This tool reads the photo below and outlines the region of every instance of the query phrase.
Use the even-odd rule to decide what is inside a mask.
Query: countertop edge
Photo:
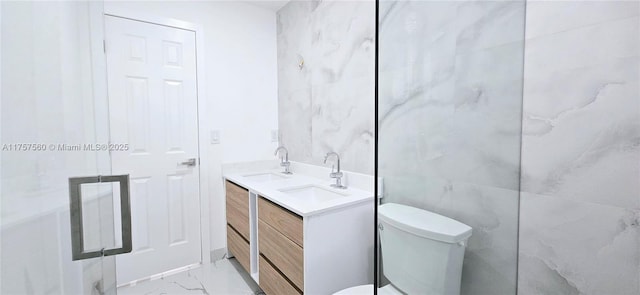
[[[288,180],[282,180],[267,182],[256,182],[245,179],[243,175],[267,173],[279,173],[271,170],[239,173],[222,174],[223,180],[227,180],[248,190],[302,217],[307,217],[317,215],[344,208],[349,207],[368,201],[374,201],[374,193],[355,188],[348,189],[355,194],[351,200],[331,205],[331,203],[311,209],[304,208],[300,208],[294,204],[290,204],[274,195],[278,193],[273,190],[274,185]],[[312,185],[325,186],[329,186],[324,180],[304,175],[293,175],[288,178],[298,181],[298,183],[287,185],[290,186]]]

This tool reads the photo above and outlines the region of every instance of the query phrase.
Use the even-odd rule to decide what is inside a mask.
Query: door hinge
[[[103,51],[106,55],[106,40],[103,40]]]

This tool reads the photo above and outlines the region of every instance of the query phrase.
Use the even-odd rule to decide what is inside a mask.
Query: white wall
[[[205,52],[206,98],[210,126],[200,126],[209,130],[220,130],[221,144],[209,144],[207,149],[201,152],[210,154],[210,162],[200,164],[209,170],[209,181],[211,224],[211,250],[226,248],[224,196],[221,169],[221,163],[272,159],[277,143],[271,141],[270,132],[278,128],[277,97],[276,14],[272,11],[244,3],[230,1],[206,2],[130,2],[105,2],[105,13],[130,10],[157,17],[170,18],[201,25],[204,31]]]

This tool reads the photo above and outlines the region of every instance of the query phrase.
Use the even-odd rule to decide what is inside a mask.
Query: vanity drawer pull
[[[246,240],[250,240],[249,213],[249,192],[246,190],[228,181],[226,183],[226,206],[227,222],[235,228],[242,236]]]
[[[227,246],[230,253],[233,254],[242,267],[248,272],[246,273],[251,273],[250,266],[250,250],[249,243],[242,238],[231,226],[227,225]]]
[[[259,219],[270,225],[292,241],[301,247],[303,247],[303,221],[301,217],[261,197],[260,196],[258,203],[258,215]]]
[[[259,266],[260,286],[267,295],[299,295],[303,293],[297,289],[278,272],[262,255],[260,255],[259,262]]]

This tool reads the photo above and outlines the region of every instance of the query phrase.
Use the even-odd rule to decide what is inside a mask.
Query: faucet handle
[[[336,171],[335,169],[335,165],[332,165],[332,169],[330,175],[331,178],[337,178],[342,177],[343,173],[339,171]]]

